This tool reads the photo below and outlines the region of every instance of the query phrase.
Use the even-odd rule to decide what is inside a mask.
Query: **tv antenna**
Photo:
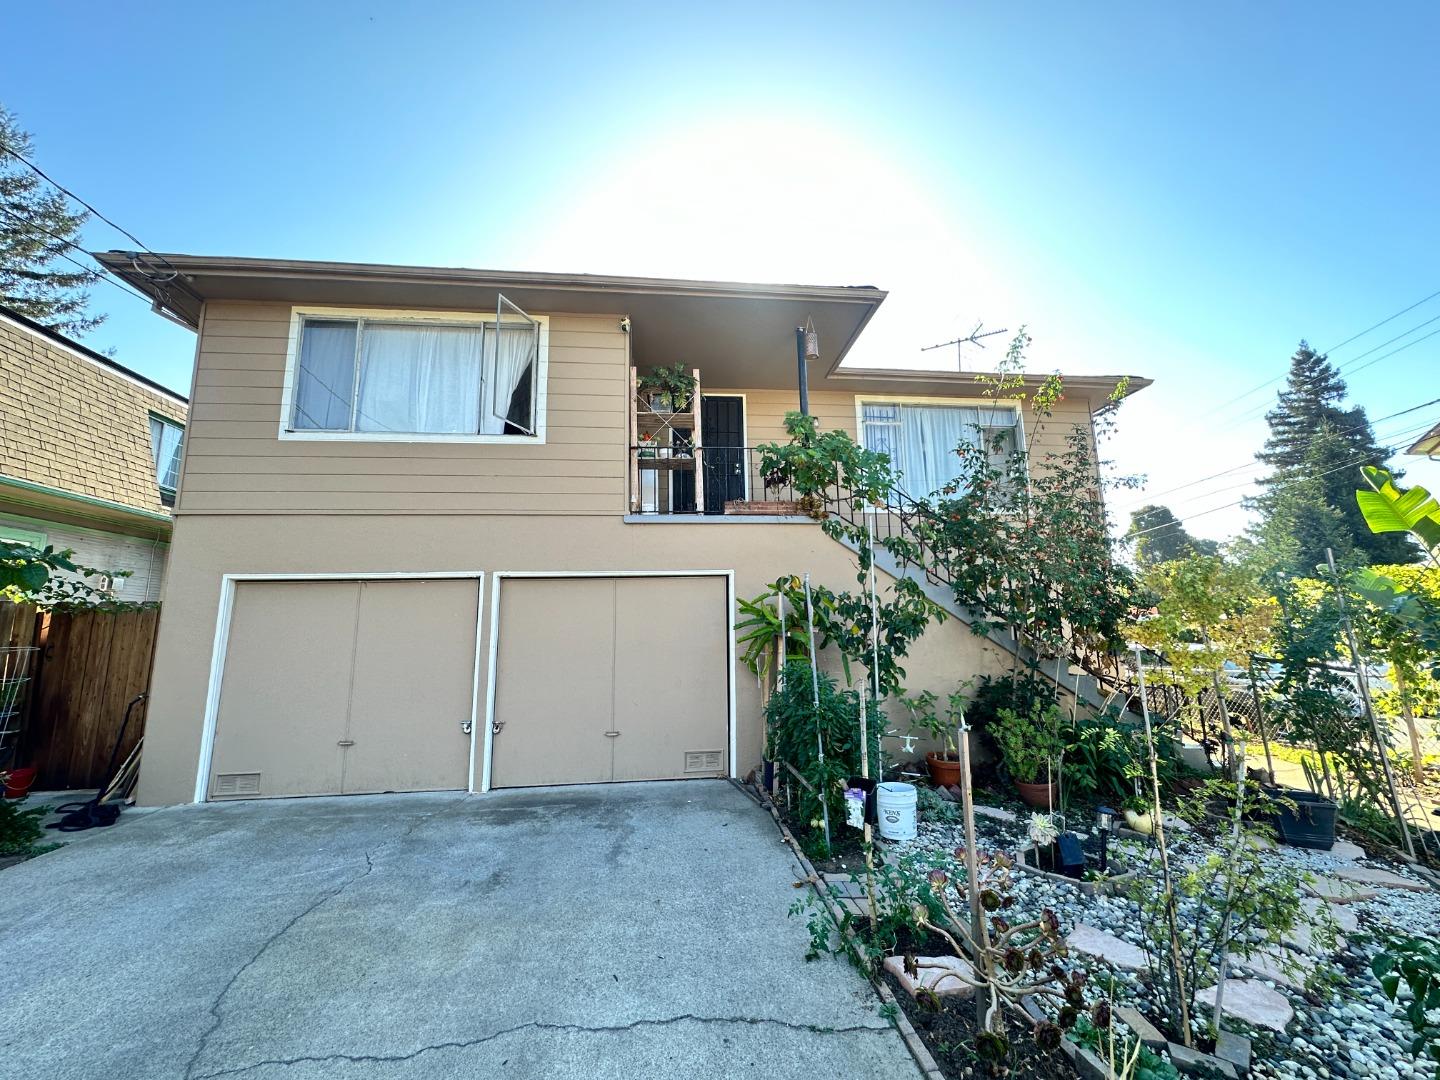
[[[971,344],[983,349],[985,347],[982,339],[1001,334],[1008,333],[1007,329],[992,330],[983,332],[983,322],[978,322],[969,334],[952,340],[921,348],[921,351],[931,351],[935,349],[948,347],[952,345],[956,347],[957,371],[963,370],[963,362],[962,351],[964,344]]]

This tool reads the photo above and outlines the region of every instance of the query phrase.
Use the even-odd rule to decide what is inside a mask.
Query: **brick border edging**
[[[781,818],[772,801],[740,781],[732,779],[732,783],[748,798],[769,812],[783,839],[806,875],[806,882],[826,909],[838,931],[852,949],[859,949],[852,931],[844,927],[842,914],[824,888],[820,877]],[[889,987],[872,971],[867,977],[881,1001],[894,1007],[893,1023],[926,1080],[946,1080],[945,1075],[914,1028]]]

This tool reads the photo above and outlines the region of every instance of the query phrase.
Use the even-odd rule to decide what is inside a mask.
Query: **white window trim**
[[[530,315],[531,320],[539,324],[539,351],[536,375],[535,402],[536,427],[534,435],[375,432],[344,432],[297,430],[291,428],[302,323],[306,317],[340,319],[363,318],[377,321],[446,324],[495,324],[495,312],[296,306],[291,311],[278,431],[281,441],[538,445],[545,445],[548,383],[549,317],[544,315]]]
[[[1026,453],[1028,438],[1023,409],[1019,403],[1010,401],[998,402],[988,397],[951,397],[907,395],[857,394],[855,398],[855,412],[857,443],[869,450],[865,442],[865,426],[863,409],[866,404],[930,405],[1007,409],[1015,415],[1018,433],[1017,448],[1020,453]],[[867,512],[882,512],[875,508],[867,508]]]

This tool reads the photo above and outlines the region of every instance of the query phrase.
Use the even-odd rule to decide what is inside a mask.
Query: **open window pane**
[[[358,431],[384,431],[404,433],[476,434],[480,415],[482,327],[389,325],[367,323],[361,344],[360,381],[354,427]]]
[[[485,419],[484,430],[488,433],[521,433],[532,436],[535,431],[535,384],[539,353],[539,324],[501,294],[497,304],[497,332],[489,339],[488,350],[494,353],[492,365],[487,354],[487,368],[491,374],[489,414]]]
[[[345,431],[351,428],[355,371],[355,357],[358,323],[354,321],[306,320],[303,325],[298,376],[296,382],[293,427],[298,430],[318,430]]]

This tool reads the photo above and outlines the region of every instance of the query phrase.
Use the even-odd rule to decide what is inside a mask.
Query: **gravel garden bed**
[[[1283,955],[1235,963],[1227,989],[1227,1028],[1250,1037],[1254,1054],[1250,1076],[1283,1080],[1326,1078],[1435,1077],[1435,1064],[1409,1053],[1410,1031],[1399,1006],[1386,1000],[1369,967],[1377,932],[1389,930],[1440,935],[1440,897],[1419,870],[1390,860],[1370,857],[1354,845],[1337,843],[1334,853],[1279,846],[1263,856],[1311,875],[1321,893],[1346,892],[1344,904],[1308,895],[1304,906],[1310,923],[1339,933],[1334,945],[1326,948],[1307,927],[1301,927]],[[1091,991],[1152,1017],[1160,1014],[1143,957],[1139,905],[1127,896],[1086,895],[1076,882],[1023,873],[1014,877],[1015,918],[1034,917],[1047,907],[1055,912],[1072,944],[1066,964],[1089,971]],[[1012,853],[1028,845],[1029,809],[1017,802],[1003,807],[976,807],[977,846],[983,851]],[[921,820],[915,841],[880,845],[888,862],[911,852],[947,853],[964,844],[963,826],[957,821]],[[1158,872],[1153,844],[1134,840],[1111,841],[1110,855],[1141,874]],[[1275,1029],[1230,1015],[1230,1005],[1253,996],[1289,1018]],[[1207,846],[1175,824],[1168,837],[1172,862],[1183,866],[1203,857]],[[956,1035],[948,1020],[926,1026],[911,1018],[938,1058]],[[1072,829],[1094,846],[1094,824]],[[909,1014],[916,1008],[908,994],[898,993]],[[950,1009],[973,1016],[973,1006],[958,1003]],[[1181,917],[1195,917],[1194,909],[1182,904]],[[847,861],[857,870],[856,860],[836,859],[837,870]],[[1384,883],[1351,880],[1379,877]],[[1203,1010],[1197,1028],[1210,1018]],[[1407,888],[1384,875],[1395,875]]]

